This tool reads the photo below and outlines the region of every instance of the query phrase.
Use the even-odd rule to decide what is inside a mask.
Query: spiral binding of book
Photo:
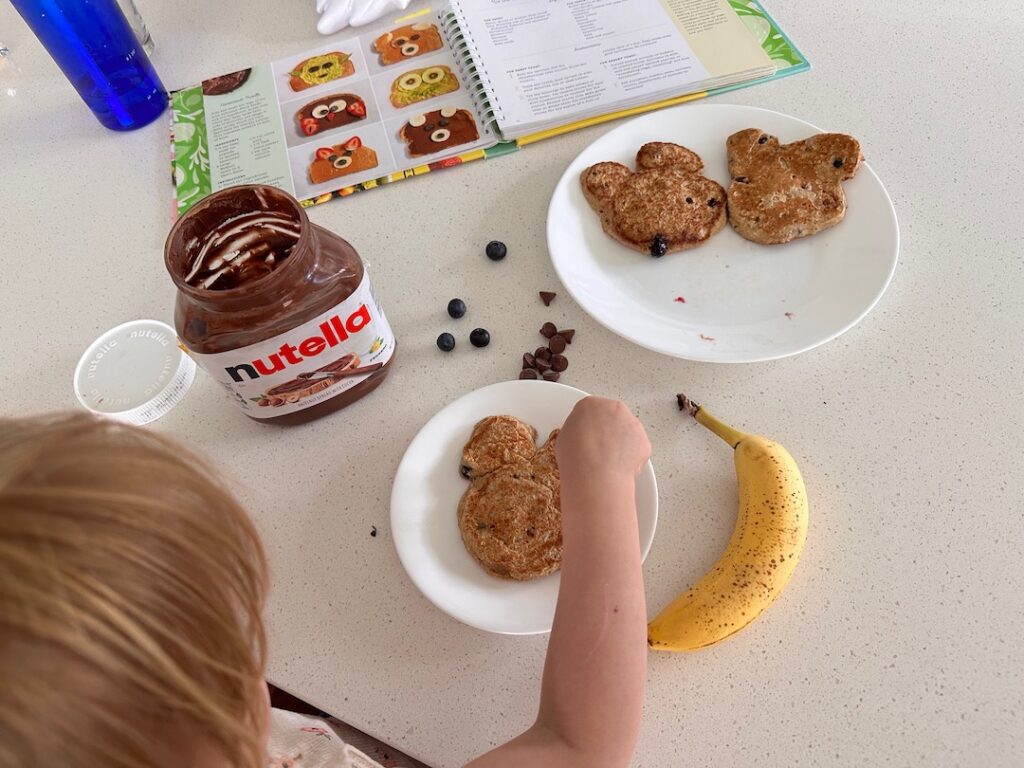
[[[458,0],[451,0],[449,11],[441,13],[441,24],[443,32],[454,55],[465,86],[477,105],[480,116],[489,124],[493,133],[500,137],[499,121],[503,116],[500,105],[492,101],[490,94],[493,90],[491,83],[471,36],[460,22],[461,9]]]

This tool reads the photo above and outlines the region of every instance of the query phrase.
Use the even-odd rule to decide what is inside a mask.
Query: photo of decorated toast
[[[402,108],[423,101],[456,91],[460,86],[459,80],[449,67],[444,65],[438,65],[430,67],[411,70],[397,77],[392,83],[389,96],[391,104],[396,108]]]
[[[294,92],[299,92],[316,86],[355,74],[355,67],[348,53],[335,51],[308,58],[300,62],[288,74],[289,78],[289,85]]]
[[[379,54],[381,65],[386,66],[398,63],[404,60],[442,49],[443,42],[437,27],[433,24],[427,23],[418,23],[394,29],[378,37],[372,45],[373,51]]]
[[[337,93],[324,96],[303,106],[295,115],[299,131],[302,135],[309,136],[350,125],[366,118],[367,112],[364,100],[358,95],[351,93]]]
[[[312,184],[318,184],[352,174],[372,169],[378,165],[377,153],[371,148],[363,145],[360,137],[356,136],[342,144],[316,149],[315,158],[309,167],[309,179]]]
[[[463,144],[479,140],[479,134],[476,123],[470,112],[464,109],[450,106],[413,116],[400,128],[399,137],[406,143],[408,156],[417,157],[433,154]]]

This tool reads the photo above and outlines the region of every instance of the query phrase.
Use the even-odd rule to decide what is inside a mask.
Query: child
[[[374,765],[326,729],[288,726],[324,740],[317,754],[288,749],[282,716],[270,712],[264,683],[265,639],[260,615],[267,589],[266,559],[251,521],[217,474],[183,447],[155,433],[79,415],[0,421],[0,768],[252,768],[287,764],[299,768]],[[516,739],[471,763],[472,768],[627,766],[635,744],[643,696],[646,653],[646,623],[633,488],[635,475],[651,451],[642,427],[623,404],[591,397],[579,404],[566,423],[557,446],[562,485],[564,551],[561,588],[544,674],[539,714],[534,725]],[[276,753],[267,757],[268,738]]]

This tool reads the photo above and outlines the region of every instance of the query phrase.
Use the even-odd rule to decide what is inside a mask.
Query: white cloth
[[[391,10],[404,10],[412,0],[317,0],[317,12],[321,15],[316,28],[321,34],[328,35],[348,26],[362,26],[378,19]]]
[[[277,709],[271,709],[269,734],[267,746],[268,758],[268,768],[383,768],[380,764],[343,740],[326,720]]]

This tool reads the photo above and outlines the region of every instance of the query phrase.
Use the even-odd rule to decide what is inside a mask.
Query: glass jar
[[[373,293],[364,265],[354,248],[340,236],[310,222],[302,206],[281,189],[260,185],[231,187],[211,195],[190,209],[172,228],[165,246],[165,264],[178,290],[174,322],[180,340],[199,365],[215,378],[249,417],[281,424],[302,423],[337,410],[373,391],[385,379],[396,348],[395,337]]]

